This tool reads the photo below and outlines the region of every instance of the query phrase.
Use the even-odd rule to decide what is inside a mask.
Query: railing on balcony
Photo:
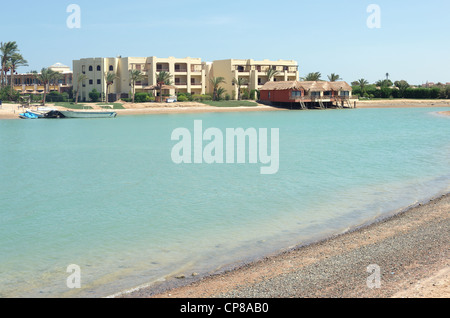
[[[318,96],[315,95],[311,96],[310,95],[304,96],[294,96],[290,95],[290,100],[295,100],[308,102],[310,101],[312,102],[328,100],[333,101],[347,101],[351,99],[353,98],[350,96],[334,96],[330,95]]]
[[[187,68],[179,68],[177,69],[176,67],[175,71],[176,73],[187,72]]]
[[[191,72],[198,73],[202,72],[202,67],[200,66],[192,66],[191,68]]]

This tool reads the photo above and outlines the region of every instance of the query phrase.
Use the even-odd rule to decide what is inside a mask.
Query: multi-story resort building
[[[48,84],[46,88],[43,87],[45,86],[38,80],[37,76],[40,73],[30,73],[14,74],[13,79],[13,86],[16,91],[23,93],[38,94],[42,93],[46,89],[47,92],[54,91],[60,92],[65,92],[69,91],[72,86],[73,74],[69,66],[66,66],[60,63],[56,63],[48,68],[52,70],[61,74],[60,78]],[[10,83],[11,79],[11,75],[7,75],[7,82]]]
[[[271,60],[256,61],[252,59],[229,59],[214,61],[212,64],[210,72],[210,77],[223,77],[225,81],[221,86],[231,95],[232,99],[236,99],[239,87],[236,84],[240,78],[242,84],[241,89],[246,87],[250,93],[253,90],[259,90],[264,84],[270,80],[277,82],[278,81],[295,81],[299,79],[298,62],[291,60],[287,60],[269,61]],[[275,71],[273,78],[269,79],[268,74],[269,69]]]
[[[257,61],[251,59],[245,60],[232,59],[215,61],[211,63],[204,62],[199,58],[177,58],[171,57],[167,58],[149,57],[118,57],[116,58],[87,58],[73,61],[74,85],[74,90],[80,89],[79,94],[81,100],[87,100],[90,92],[94,89],[102,93],[107,94],[107,84],[105,80],[105,74],[112,71],[119,77],[109,88],[108,101],[130,97],[132,89],[130,75],[130,70],[140,70],[144,76],[143,80],[135,84],[135,92],[144,92],[158,94],[155,90],[157,73],[164,71],[172,74],[172,88],[163,91],[163,95],[175,95],[176,93],[211,94],[213,90],[209,80],[214,77],[223,77],[226,82],[220,85],[225,89],[232,99],[236,99],[238,87],[233,83],[240,78],[244,80],[241,88],[246,88],[250,91],[260,89],[268,80],[267,73],[270,68],[276,71],[273,81],[284,81],[297,80],[299,76],[298,65],[296,61],[271,61],[267,60]],[[87,80],[78,83],[79,74],[87,75]]]
[[[172,57],[167,58],[147,57],[119,57],[115,58],[89,58],[73,61],[74,81],[74,91],[80,86],[80,90],[79,95],[81,100],[88,99],[89,93],[94,89],[106,95],[107,85],[105,81],[105,74],[109,72],[113,72],[119,77],[109,88],[109,96],[108,100],[113,101],[122,98],[130,97],[132,89],[130,75],[130,70],[140,70],[144,76],[143,81],[136,82],[135,91],[151,93],[157,84],[156,74],[163,71],[171,74],[174,88],[165,91],[164,94],[174,95],[176,93],[188,92],[192,94],[206,94],[206,84],[207,80],[206,63],[202,62],[200,58],[191,58],[189,57],[180,59]],[[85,74],[88,79],[78,85],[78,75]]]

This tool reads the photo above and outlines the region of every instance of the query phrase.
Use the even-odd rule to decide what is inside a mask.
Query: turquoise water
[[[450,117],[435,115],[440,109],[366,109],[318,111],[184,114],[118,117],[112,120],[3,120],[0,125],[0,297],[103,297],[144,284],[163,280],[167,275],[179,273],[207,273],[237,262],[248,260],[349,229],[450,190]],[[217,164],[177,165],[172,162],[171,151],[176,142],[171,141],[172,130],[181,127],[193,130],[194,120],[203,120],[203,128],[280,128],[280,169],[276,175],[260,175],[260,164]],[[66,285],[67,267],[72,264],[80,265],[82,289],[70,290]]]

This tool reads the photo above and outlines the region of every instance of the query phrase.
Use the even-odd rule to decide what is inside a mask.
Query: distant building
[[[112,72],[117,73],[118,79],[110,86],[108,100],[113,101],[123,98],[129,98],[131,91],[130,70],[140,70],[145,77],[142,81],[136,83],[136,92],[143,92],[158,95],[160,91],[154,90],[156,83],[156,74],[162,71],[172,74],[172,89],[163,90],[163,95],[174,95],[178,93],[203,94],[213,94],[213,88],[209,80],[214,77],[223,77],[226,81],[221,85],[231,97],[236,100],[238,87],[234,84],[234,80],[244,79],[241,89],[246,88],[250,91],[259,89],[268,81],[267,72],[270,68],[276,71],[273,81],[282,81],[297,80],[299,75],[297,62],[284,60],[274,61],[265,60],[257,61],[251,59],[241,60],[233,59],[204,62],[199,58],[177,58],[171,57],[167,58],[149,57],[119,57],[115,58],[87,58],[73,61],[73,74],[74,91],[78,86],[78,74],[86,74],[88,79],[80,83],[80,100],[87,100],[90,92],[94,89],[106,95],[105,73]]]
[[[14,74],[13,79],[14,85],[14,89],[22,93],[42,93],[44,90],[44,86],[37,78],[38,73],[20,73],[18,74]],[[49,84],[46,88],[47,92],[53,91],[62,92],[70,90],[72,86],[72,80],[73,74],[69,67],[64,65],[60,63],[56,63],[48,68],[63,75],[61,77],[61,78],[54,82]],[[12,79],[10,73],[7,78],[9,84]]]
[[[217,60],[212,63],[209,77],[222,77],[225,79],[225,83],[221,85],[231,97],[232,99],[236,99],[238,95],[238,86],[234,84],[237,80],[242,79],[244,84],[240,89],[247,88],[250,93],[253,90],[259,90],[266,83],[270,80],[267,76],[269,69],[275,70],[276,74],[272,80],[276,82],[281,81],[295,81],[299,79],[298,62],[291,60],[281,60],[275,61],[265,60],[259,61],[251,59],[229,59],[225,60]],[[212,88],[208,90],[211,92]]]

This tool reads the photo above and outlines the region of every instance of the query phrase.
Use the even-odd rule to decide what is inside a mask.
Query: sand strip
[[[167,289],[163,286],[156,286],[140,290],[124,296],[136,298],[141,297],[166,298],[260,298],[350,298],[429,297],[450,297],[450,265],[449,261],[450,217],[450,195],[445,195],[426,204],[417,206],[395,216],[360,229],[317,243],[263,259],[227,272],[200,278],[195,282],[185,286],[180,283],[178,288]],[[369,288],[367,283],[373,273],[366,271],[370,265],[378,265],[381,271],[381,288]]]
[[[172,103],[171,104],[163,103],[143,103],[139,104],[123,103],[124,109],[115,110],[119,116],[136,115],[165,114],[194,113],[229,112],[242,112],[265,111],[286,111],[287,109],[260,104],[254,107],[216,107],[194,102]],[[411,108],[450,107],[450,100],[413,100],[400,99],[396,100],[366,100],[357,102],[357,108]],[[16,104],[4,104],[0,112],[0,119],[19,119],[19,114],[23,110]],[[55,107],[52,103],[45,106],[61,110],[69,110],[63,107]]]
[[[360,108],[417,108],[446,107],[450,107],[450,100],[423,100],[401,99],[392,99],[390,100],[361,100],[357,102],[357,107]]]

